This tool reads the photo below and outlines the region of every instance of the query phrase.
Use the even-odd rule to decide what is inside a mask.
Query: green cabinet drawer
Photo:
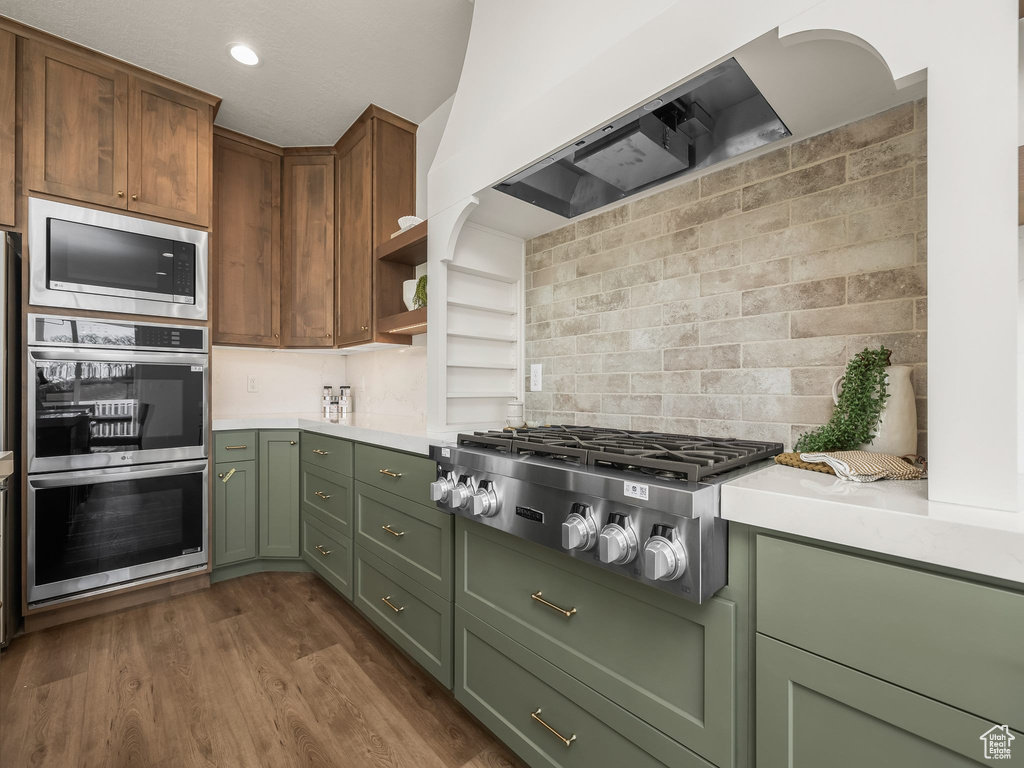
[[[257,458],[257,431],[231,431],[214,433],[214,463],[254,460]]]
[[[452,604],[398,571],[357,544],[355,551],[355,604],[381,631],[449,689],[452,685]]]
[[[429,486],[437,477],[436,463],[426,457],[413,455],[368,445],[358,444],[355,449],[355,475],[358,480],[423,504],[433,506],[429,498]]]
[[[213,566],[217,567],[253,558],[257,556],[257,478],[256,461],[224,462],[215,465],[213,509]]]
[[[298,431],[274,430],[259,432],[259,556],[264,557],[283,557],[298,558],[300,550]]]
[[[349,441],[309,432],[303,432],[301,439],[301,461],[306,463],[347,476],[353,476],[353,450],[352,445]]]
[[[455,623],[456,645],[455,696],[463,705],[530,765],[557,768],[595,768],[599,766],[630,768],[692,767],[711,768],[710,764],[611,701],[457,606]],[[623,655],[648,656],[635,642],[621,650]]]
[[[756,585],[757,631],[999,723],[1024,731],[1024,594],[759,534],[756,540]]]
[[[910,765],[940,768],[993,764],[985,758],[981,737],[996,724],[760,634],[756,638],[756,765],[760,768],[817,768],[826,764],[830,768],[905,768]],[[1024,744],[1024,734],[1018,732],[1015,738]]]
[[[360,545],[403,573],[450,601],[452,596],[452,542],[453,516],[444,513],[433,507],[427,507],[357,480],[355,507],[355,539]]]
[[[352,534],[352,479],[348,477],[317,467],[307,462],[302,462],[300,466],[300,506],[305,511],[311,511],[342,534],[350,538]]]
[[[302,518],[302,558],[321,576],[341,594],[351,600],[353,596],[353,588],[352,543],[348,538],[339,536],[310,515],[303,513]]]
[[[734,718],[736,678],[736,606],[730,601],[714,598],[699,606],[517,538],[496,529],[459,517],[456,521],[456,604],[478,617],[722,768],[733,764]]]

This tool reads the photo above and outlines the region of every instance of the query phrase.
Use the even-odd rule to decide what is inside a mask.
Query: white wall
[[[427,394],[426,377],[427,373],[425,335],[414,337],[414,346],[351,355],[347,359],[348,383],[352,386],[356,412],[405,416],[410,417],[410,424],[421,425],[425,422]]]
[[[287,413],[319,413],[321,406],[322,386],[329,385],[336,387],[348,383],[346,357],[337,354],[238,349],[217,346],[212,353],[212,408],[214,419],[232,416]],[[255,375],[260,392],[247,393],[247,379],[248,375]]]
[[[427,219],[427,175],[437,151],[448,120],[455,96],[454,93],[432,113],[419,124],[416,136],[416,216]]]

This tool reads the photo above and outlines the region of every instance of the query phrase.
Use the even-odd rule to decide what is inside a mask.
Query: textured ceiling
[[[222,97],[217,124],[284,146],[333,144],[371,101],[418,124],[456,90],[468,37],[473,5],[465,0],[304,0],[297,2],[261,0],[0,0],[1,14]],[[227,44],[242,41],[257,51],[262,59],[257,67],[246,67],[229,58]]]

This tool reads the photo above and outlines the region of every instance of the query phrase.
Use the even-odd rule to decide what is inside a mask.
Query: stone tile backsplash
[[[527,243],[525,362],[543,364],[544,391],[525,393],[529,417],[549,422],[693,433],[781,441],[789,448],[802,432],[827,420],[832,411],[831,386],[851,355],[882,343],[894,350],[894,363],[913,365],[919,416],[920,452],[924,453],[926,422],[926,105],[922,99],[792,144],[544,234]]]

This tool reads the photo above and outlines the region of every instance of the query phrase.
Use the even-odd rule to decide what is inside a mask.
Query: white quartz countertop
[[[1005,511],[963,506],[927,500],[927,481],[880,481],[873,483],[858,483],[840,480],[834,476],[790,467],[775,465],[723,485],[721,515],[726,519],[759,527],[1003,579],[1024,584],[1024,510]],[[1024,475],[1019,480],[1019,487],[1024,492]]]
[[[14,459],[13,452],[9,451],[0,452],[0,483],[14,473]]]
[[[429,433],[424,423],[411,417],[356,412],[348,416],[335,419],[324,419],[317,413],[296,413],[228,416],[213,418],[213,431],[222,431],[254,429],[299,429],[413,453],[428,455],[430,446],[444,444],[455,438],[453,434]]]

